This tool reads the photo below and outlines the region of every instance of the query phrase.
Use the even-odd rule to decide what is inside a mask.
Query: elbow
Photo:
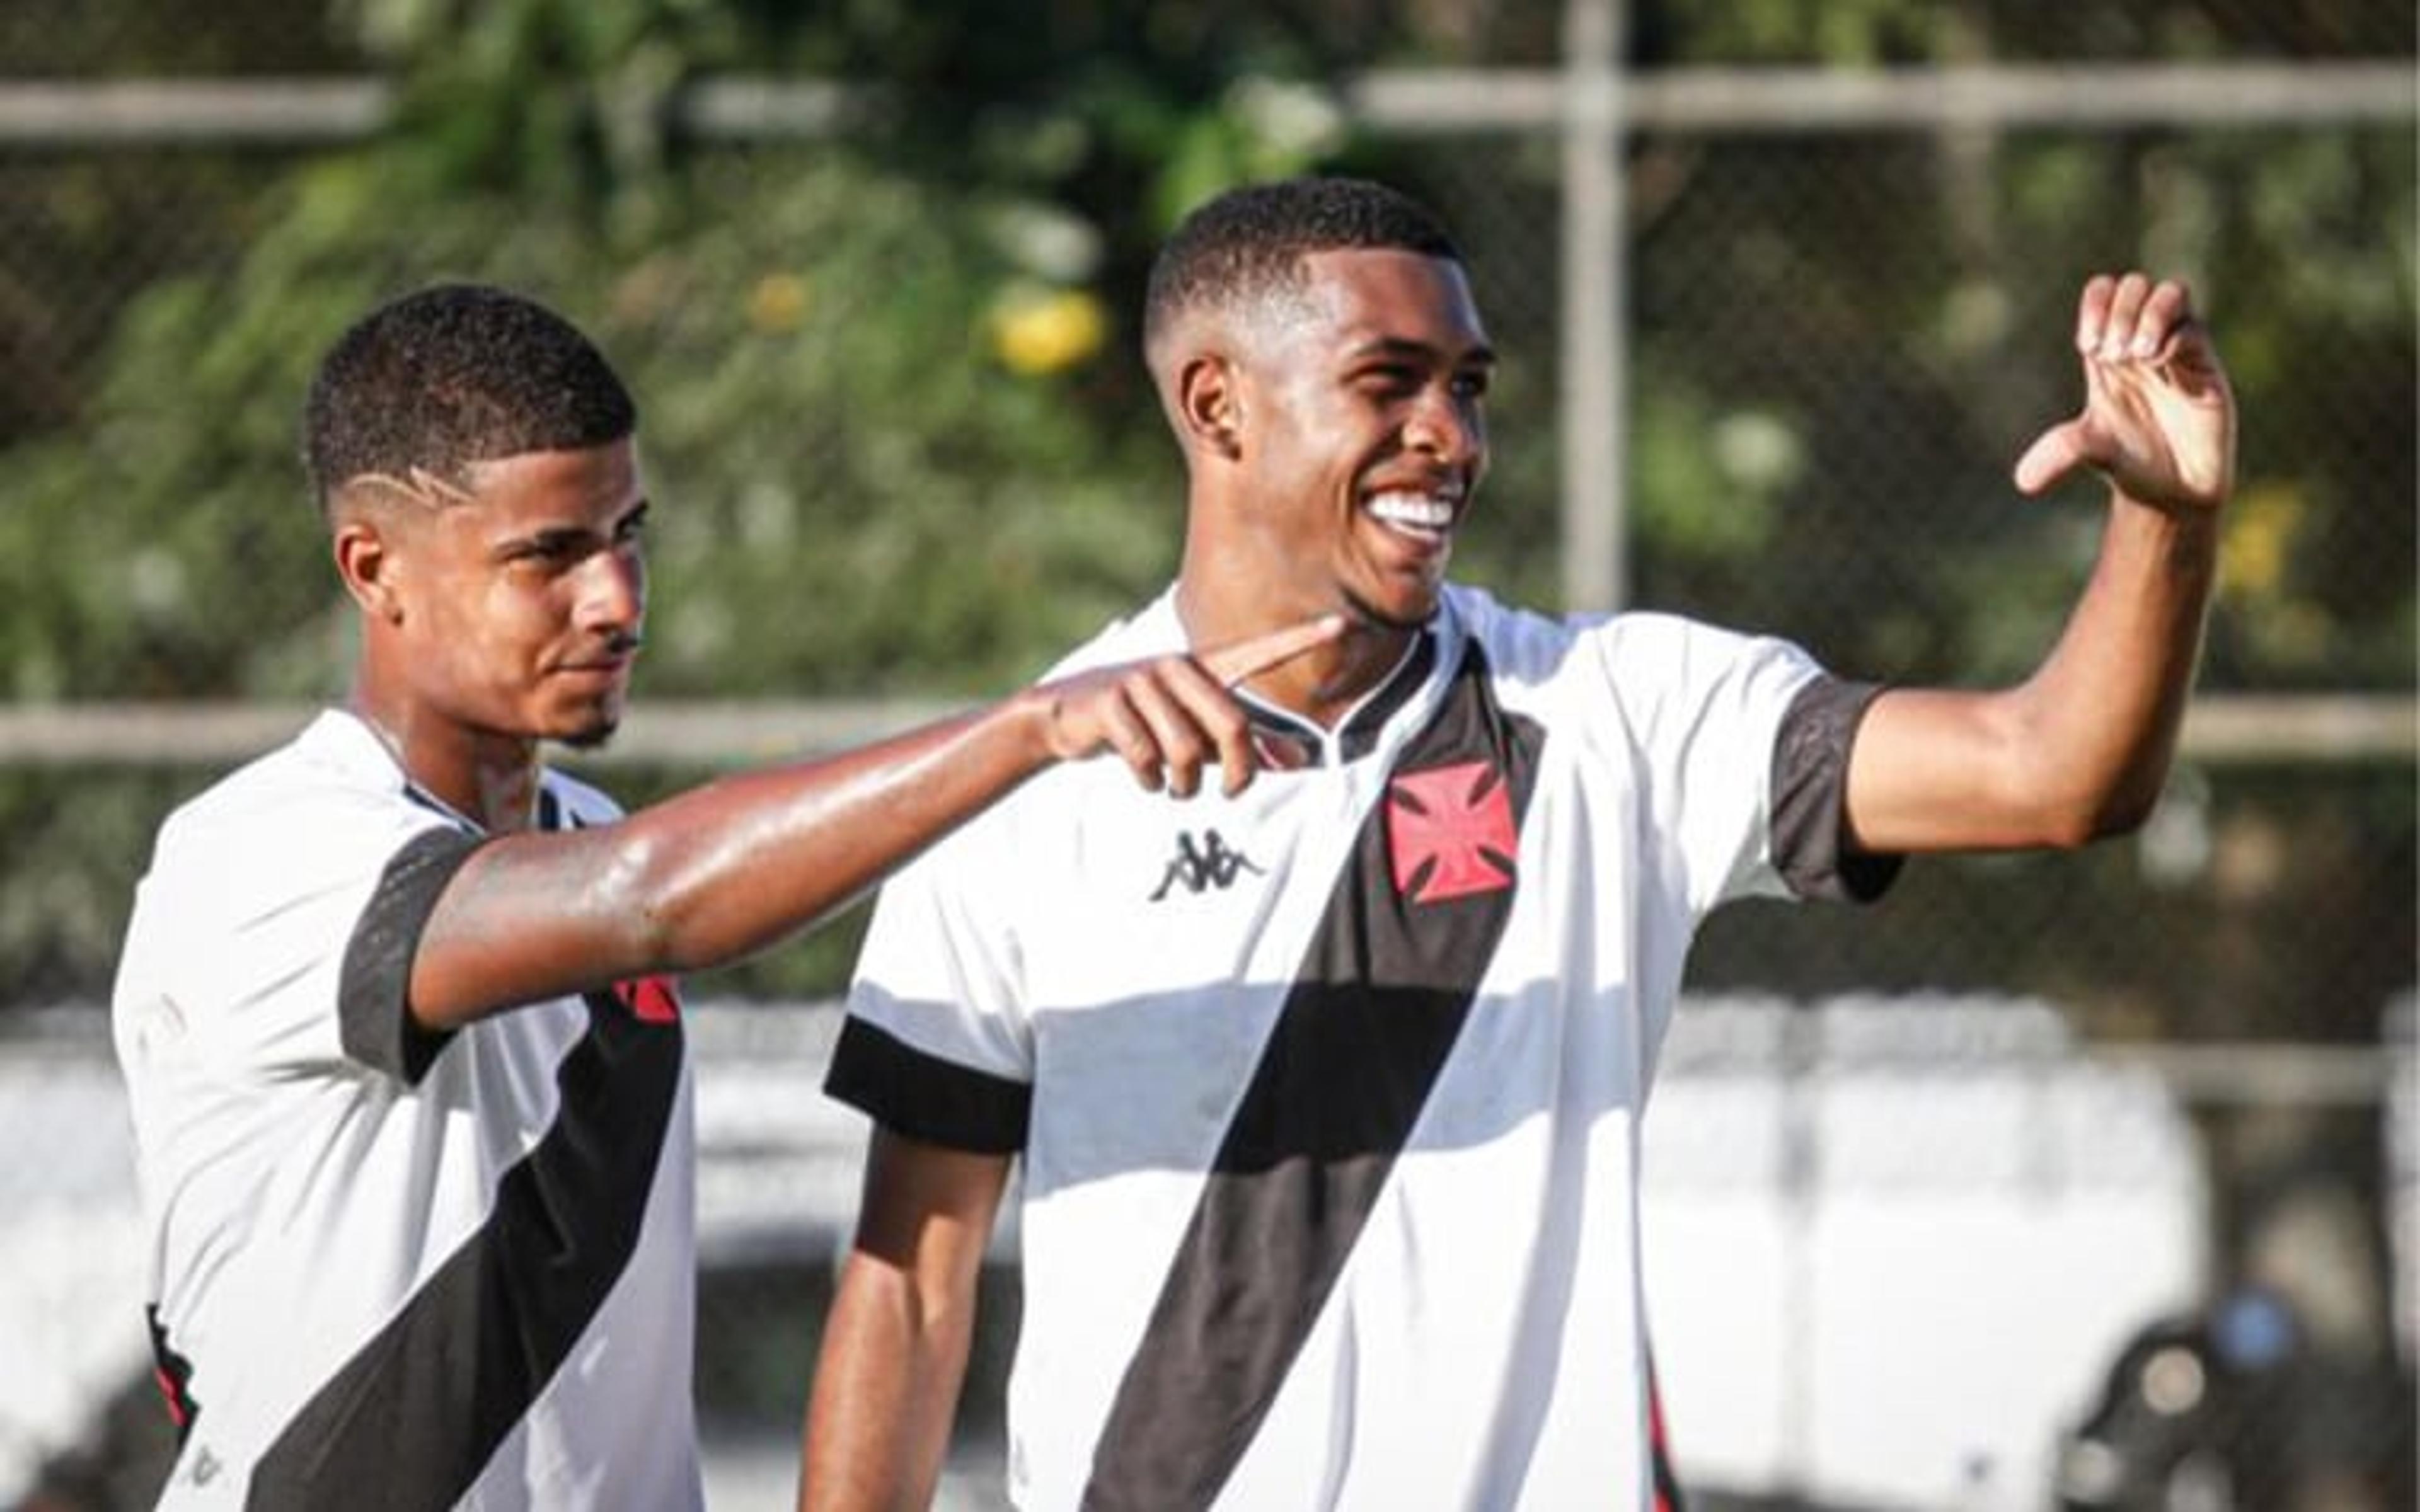
[[[2086,810],[2055,811],[2040,817],[2033,837],[2033,846],[2038,848],[2070,852],[2079,850],[2102,838],[2105,833],[2098,815]]]
[[[2120,750],[2037,738],[2011,742],[2004,751],[1999,768],[2003,792],[2032,832],[2031,844],[2068,852],[2136,831],[2149,819],[2164,788],[2168,762],[2164,749],[2148,748],[2138,743]]]
[[[2091,841],[2133,835],[2147,824],[2157,808],[2166,782],[2167,762],[2164,760],[2133,764],[2100,794],[2092,814]]]
[[[2068,795],[2037,806],[2035,842],[2040,847],[2064,851],[2079,850],[2099,841],[2132,834],[2148,821],[2156,804],[2157,790],[2144,791],[2133,786],[2122,786],[2104,793]]]
[[[2158,792],[2156,788],[2140,790],[2129,789],[2113,795],[2096,817],[2092,840],[2108,839],[2130,835],[2140,829],[2149,819],[2157,805]]]

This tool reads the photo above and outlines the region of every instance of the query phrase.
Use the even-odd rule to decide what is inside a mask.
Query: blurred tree
[[[2089,271],[2141,266],[2187,278],[2217,332],[2243,403],[2240,495],[2227,518],[2203,687],[2410,690],[2414,687],[2415,548],[2415,145],[2407,125],[2389,128],[1987,131],[1766,139],[1650,135],[1633,144],[1635,569],[1638,601],[1792,634],[1842,670],[1896,681],[1986,684],[2022,677],[2055,636],[2099,536],[2098,486],[2080,480],[2041,502],[2018,498],[2005,470],[2037,428],[2073,409],[2080,382],[2067,341],[2076,287]],[[1693,984],[1808,994],[1954,986],[2041,993],[2091,1038],[2379,1043],[2384,1011],[2412,982],[2419,863],[2410,767],[2381,770],[2183,772],[2156,834],[2074,856],[1935,860],[1913,869],[1879,920],[1749,907],[1716,918],[1692,955]],[[2410,6],[1900,4],[1860,3],[1653,8],[1639,36],[1652,61],[1900,63],[1927,58],[2067,59],[2412,55]],[[2213,1282],[2268,1285],[2314,1320],[2321,1350],[2366,1366],[2392,1338],[2386,1143],[2376,1103],[2289,1107],[2223,1097],[2195,1106],[2213,1194]]]
[[[1550,57],[1561,8],[1550,0],[1413,7],[861,1],[840,8],[760,0],[344,0],[320,45],[384,67],[402,91],[395,130],[362,150],[305,162],[222,213],[243,249],[225,270],[170,279],[124,304],[96,382],[60,404],[79,426],[0,451],[0,674],[16,698],[319,696],[336,686],[346,628],[291,461],[293,415],[310,361],[345,321],[380,297],[437,276],[523,285],[580,316],[635,379],[659,516],[654,636],[642,693],[976,692],[1029,673],[1162,578],[1176,541],[1174,462],[1131,347],[1142,270],[1172,216],[1228,180],[1314,165],[1373,166],[1435,198],[1461,224],[1491,313],[1508,310],[1551,258],[1552,153],[1376,146],[1346,137],[1323,80],[1374,58]],[[2411,678],[2412,144],[2399,132],[1638,139],[1633,147],[1636,575],[1640,601],[1799,636],[1842,668],[1904,679],[2012,676],[2046,644],[2091,548],[2090,507],[2017,501],[2004,470],[2024,434],[2072,401],[2065,307],[2086,267],[2151,260],[2195,275],[2246,393],[2245,480],[2211,656],[2211,685],[2408,687]],[[1731,8],[1634,8],[1640,62],[1890,62],[2049,47],[2022,5],[1878,0],[1830,8],[1762,0]],[[1524,326],[1502,315],[1497,476],[1463,570],[1515,596],[1546,602],[1557,582],[1551,307]],[[811,145],[735,148],[682,137],[678,101],[698,77],[740,71],[877,81],[872,122]],[[2289,53],[2361,44],[2375,6],[2238,14],[2216,0],[2102,1],[2073,13],[2074,35],[2115,57],[2175,32]],[[1456,208],[1475,172],[1522,207],[1518,216]],[[2310,441],[2349,411],[2365,417],[2368,452]]]
[[[381,298],[438,277],[481,278],[530,290],[581,319],[623,367],[642,398],[644,452],[657,495],[654,603],[644,693],[988,691],[1032,673],[1165,578],[1177,542],[1173,458],[1129,344],[1112,247],[1147,248],[1170,208],[1234,177],[1297,169],[1333,141],[1331,117],[1228,98],[1219,81],[1268,57],[1250,30],[1216,48],[1185,7],[1067,8],[1055,37],[1140,51],[1054,54],[1074,102],[1053,103],[975,41],[1017,33],[1021,57],[1041,44],[985,8],[700,6],[671,0],[359,0],[337,12],[400,89],[396,127],[365,148],[303,163],[246,206],[247,239],[226,269],[162,280],[124,306],[74,432],[35,437],[0,455],[0,675],[17,699],[328,696],[339,688],[349,625],[292,460],[295,419],[311,363],[345,323]],[[679,137],[676,99],[697,72],[790,60],[886,79],[890,129],[789,148],[720,149]],[[23,799],[7,824],[22,863],[82,876],[87,860],[58,856],[37,781],[11,777]],[[54,939],[28,988],[42,995],[106,980],[108,931],[84,931],[72,949]],[[141,847],[88,887],[53,887],[53,900],[127,891]],[[1094,114],[1107,125],[1072,153],[1044,149]],[[1182,54],[1187,65],[1156,93],[1150,72]],[[834,963],[804,968],[829,987]]]

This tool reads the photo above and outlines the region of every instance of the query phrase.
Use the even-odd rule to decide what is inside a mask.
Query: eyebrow
[[[1346,348],[1344,355],[1347,361],[1357,361],[1373,357],[1388,357],[1433,361],[1445,354],[1428,344],[1400,337],[1379,336],[1367,339]],[[1497,354],[1492,347],[1481,342],[1452,359],[1455,367],[1474,366],[1490,367],[1497,365]]]
[[[651,507],[651,501],[642,498],[618,516],[602,531],[584,525],[546,526],[499,541],[491,548],[495,556],[501,560],[524,549],[533,548],[548,552],[579,546],[600,539],[611,539],[644,518]]]

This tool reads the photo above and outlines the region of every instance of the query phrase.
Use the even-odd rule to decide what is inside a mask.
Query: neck
[[[411,782],[493,834],[529,828],[535,811],[539,771],[535,740],[481,733],[406,701],[381,697],[366,682],[355,685],[346,706],[376,734]]]
[[[1386,625],[1357,614],[1344,636],[1247,680],[1244,686],[1259,698],[1328,730],[1396,668],[1419,630]],[[1175,607],[1189,647],[1199,650],[1280,629],[1334,610],[1334,605],[1269,603],[1247,593],[1229,591],[1208,574],[1196,572],[1189,561],[1175,588]]]

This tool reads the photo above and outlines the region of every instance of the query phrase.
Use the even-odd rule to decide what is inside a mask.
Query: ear
[[[1222,355],[1204,353],[1187,359],[1175,375],[1173,409],[1187,444],[1232,461],[1242,455],[1243,409],[1239,376],[1233,363]]]
[[[366,511],[349,511],[339,517],[332,545],[336,568],[346,590],[370,619],[395,624],[402,618],[402,602],[398,588],[400,558],[375,517]]]

